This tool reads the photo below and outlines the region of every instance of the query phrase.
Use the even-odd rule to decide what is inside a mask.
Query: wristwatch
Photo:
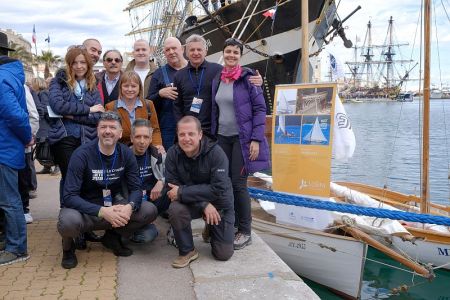
[[[136,210],[136,206],[134,202],[132,201],[128,203],[132,208],[132,211],[135,212]]]

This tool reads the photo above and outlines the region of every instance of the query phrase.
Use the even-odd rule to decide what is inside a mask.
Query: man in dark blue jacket
[[[132,256],[132,250],[124,246],[121,241],[121,235],[128,237],[138,230],[154,221],[157,216],[157,209],[151,202],[142,202],[142,194],[139,182],[138,167],[132,151],[123,144],[117,143],[122,134],[122,129],[119,116],[114,112],[106,112],[101,115],[97,128],[98,139],[90,142],[77,148],[70,159],[63,194],[63,207],[59,213],[58,230],[63,239],[63,253],[62,266],[67,269],[74,268],[77,264],[77,259],[75,255],[75,245],[73,239],[77,237],[82,233],[94,230],[107,230],[101,241],[106,248],[112,249],[115,256]]]
[[[7,57],[8,51],[15,51],[8,47],[7,39],[7,35],[0,32],[0,152],[0,209],[4,211],[5,219],[5,242],[0,250],[5,250],[0,252],[0,265],[6,265],[25,260],[29,258],[27,251],[27,232],[22,203],[18,189],[18,170],[25,167],[25,147],[33,144],[34,140],[31,131],[26,103],[24,86],[25,76],[21,62]]]
[[[166,179],[169,189],[167,194],[171,202],[168,212],[170,221],[179,250],[179,257],[173,261],[172,266],[176,268],[186,267],[192,261],[198,258],[198,253],[194,248],[191,225],[191,220],[203,216],[210,231],[212,251],[213,256],[218,260],[228,260],[233,255],[234,225],[234,204],[233,192],[230,179],[228,175],[228,159],[223,151],[216,141],[202,135],[200,120],[192,116],[185,116],[177,123],[177,133],[178,143],[169,149],[166,159]]]

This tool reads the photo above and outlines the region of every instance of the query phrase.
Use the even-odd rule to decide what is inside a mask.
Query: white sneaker
[[[30,213],[25,213],[27,214],[24,214],[25,219],[27,224],[29,224],[33,222],[33,219]]]

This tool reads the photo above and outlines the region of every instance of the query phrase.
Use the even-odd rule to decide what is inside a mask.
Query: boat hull
[[[253,218],[253,229],[295,273],[323,285],[348,298],[359,298],[362,282],[365,258],[367,251],[367,245],[352,238],[306,229],[263,221],[257,218]]]

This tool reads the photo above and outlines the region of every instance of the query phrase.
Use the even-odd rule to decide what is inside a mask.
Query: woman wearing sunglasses
[[[83,46],[70,46],[65,58],[66,68],[59,70],[53,79],[50,84],[50,98],[49,102],[52,114],[49,114],[51,118],[49,134],[48,138],[54,156],[55,162],[60,168],[62,175],[62,183],[64,182],[70,158],[74,150],[81,145],[96,138],[96,125],[101,113],[104,109],[101,103],[100,94],[96,87],[96,83],[91,58]]]
[[[247,187],[247,174],[266,169],[270,166],[268,144],[264,136],[265,130],[266,104],[261,88],[253,85],[249,82],[249,77],[256,74],[252,69],[240,67],[239,63],[243,52],[243,44],[238,40],[232,38],[226,40],[223,49],[224,69],[212,81],[212,118],[211,133],[218,137],[218,142],[226,154],[229,160],[229,172],[233,187],[235,212],[237,229],[234,242],[234,249],[239,250],[251,244],[251,210],[250,199]]]

